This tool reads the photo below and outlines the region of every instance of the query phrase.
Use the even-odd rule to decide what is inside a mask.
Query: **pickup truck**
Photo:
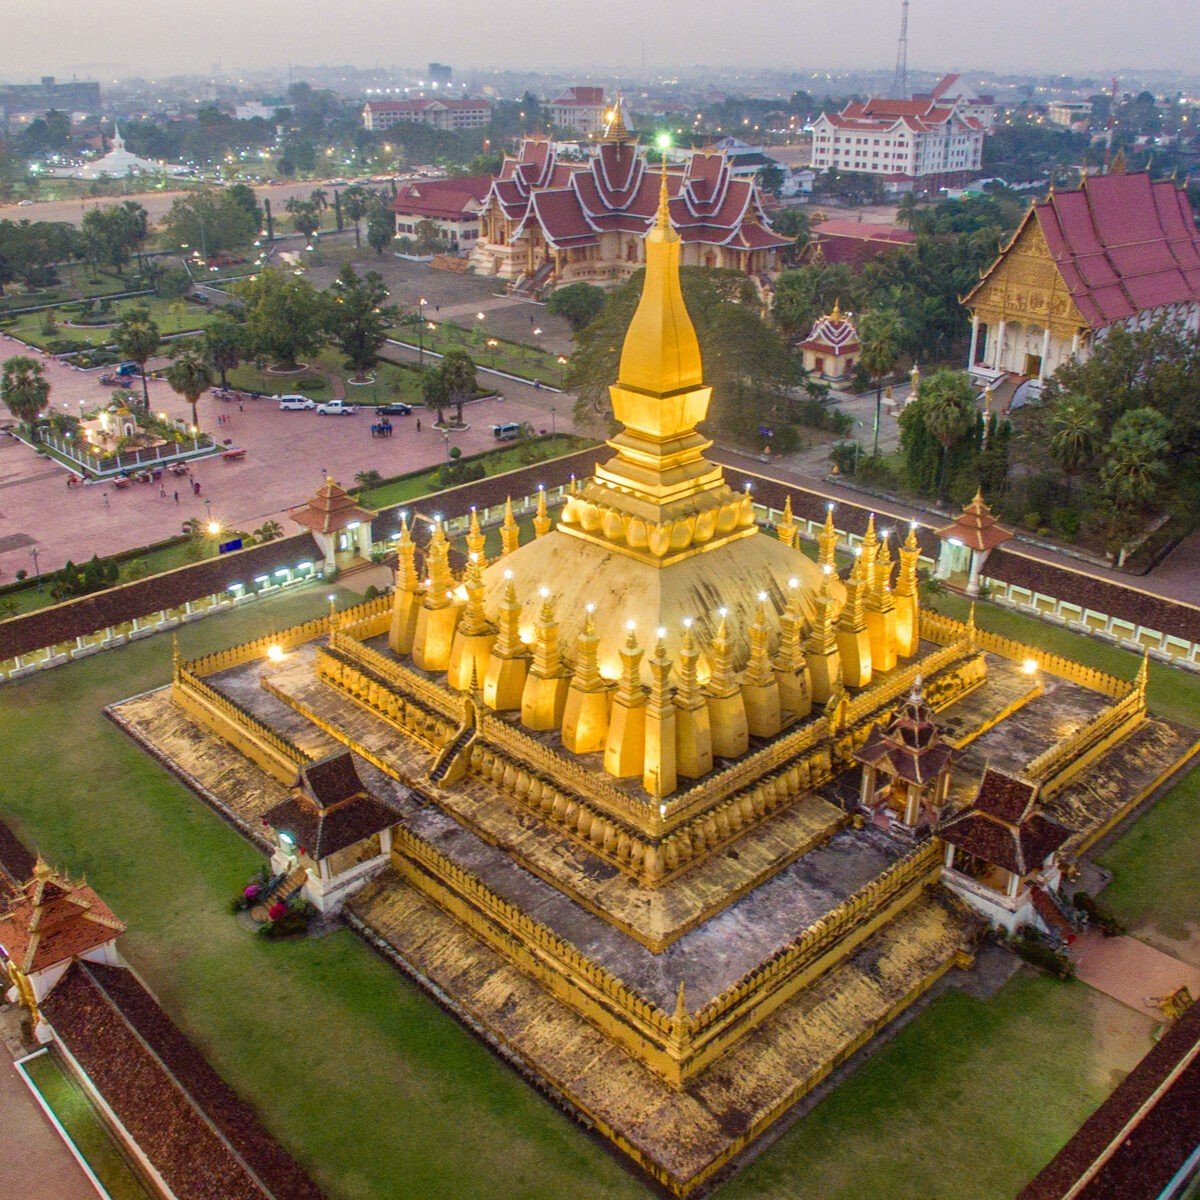
[[[357,410],[356,406],[346,404],[340,400],[334,400],[317,405],[315,410],[318,415],[354,415]]]

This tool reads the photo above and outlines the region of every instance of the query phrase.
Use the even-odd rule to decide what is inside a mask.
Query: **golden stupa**
[[[565,646],[573,645],[591,605],[602,675],[618,679],[630,621],[639,638],[652,642],[662,628],[667,655],[677,656],[684,620],[693,621],[697,636],[707,643],[714,635],[723,609],[736,669],[744,668],[750,652],[749,632],[764,592],[773,624],[791,606],[810,623],[823,576],[817,564],[786,544],[759,531],[750,496],[731,490],[720,467],[703,457],[711,442],[696,428],[706,417],[712,390],[704,384],[699,343],[684,302],[679,277],[680,241],[668,218],[666,179],[663,175],[657,220],[646,239],[645,285],[622,350],[619,380],[610,390],[614,414],[623,427],[608,443],[617,454],[597,469],[594,477],[568,498],[555,528],[484,570],[488,606],[500,603],[506,580],[511,576],[518,596],[534,596],[544,587],[559,617]],[[833,579],[834,615],[841,609],[845,589]],[[533,612],[523,621],[523,634],[533,634]]]

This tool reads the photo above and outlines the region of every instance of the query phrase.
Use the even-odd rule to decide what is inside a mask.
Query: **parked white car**
[[[356,406],[346,404],[340,400],[335,400],[316,405],[315,411],[321,415],[354,415],[357,410]]]
[[[300,394],[284,394],[279,397],[279,409],[283,411],[296,410],[309,410],[317,407],[313,400]]]

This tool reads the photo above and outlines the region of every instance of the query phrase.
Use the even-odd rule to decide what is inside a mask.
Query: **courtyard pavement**
[[[287,518],[286,509],[304,502],[320,484],[326,471],[346,487],[353,487],[356,473],[373,468],[386,477],[436,465],[445,459],[449,444],[469,455],[496,445],[490,425],[515,420],[550,429],[550,407],[557,409],[553,422],[560,431],[569,431],[572,398],[479,371],[481,383],[495,384],[504,398],[467,404],[464,415],[470,428],[444,439],[424,413],[420,433],[416,428],[418,414],[392,418],[394,437],[373,440],[366,411],[351,417],[323,417],[311,412],[282,412],[272,400],[246,401],[244,410],[206,394],[199,403],[200,427],[248,451],[243,461],[201,460],[192,468],[202,492],[195,497],[185,480],[164,473],[165,497],[154,484],[137,484],[120,491],[109,483],[67,489],[68,469],[7,436],[0,436],[0,583],[11,582],[18,568],[33,574],[32,550],[37,548],[40,571],[57,570],[67,560],[79,561],[154,542],[178,534],[187,518],[216,519],[227,527],[250,531],[269,519],[279,520],[288,534],[299,531]],[[106,399],[110,391],[98,383],[99,372],[77,371],[52,359],[43,359],[55,409],[77,414],[80,400],[90,404]],[[162,381],[150,380],[151,407],[176,417],[189,417],[188,405]],[[0,362],[30,349],[0,336]],[[217,414],[228,416],[229,425],[217,425]]]
[[[1200,998],[1200,970],[1133,937],[1106,937],[1097,930],[1088,930],[1079,936],[1070,948],[1070,957],[1075,962],[1078,979],[1137,1011],[1153,1016],[1160,1016],[1156,1002],[1181,986],[1187,986],[1193,998]]]

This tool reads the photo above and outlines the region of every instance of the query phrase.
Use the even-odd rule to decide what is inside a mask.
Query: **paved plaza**
[[[120,491],[109,482],[68,489],[66,468],[8,436],[0,436],[0,583],[11,582],[19,568],[33,573],[32,549],[37,548],[39,570],[55,570],[68,560],[79,561],[160,540],[178,534],[187,518],[216,519],[228,527],[251,530],[269,519],[279,520],[289,534],[299,529],[287,520],[285,510],[308,499],[327,471],[343,485],[353,487],[356,473],[373,468],[385,477],[438,464],[446,458],[447,442],[424,413],[420,433],[416,428],[417,415],[393,418],[393,438],[372,439],[369,414],[362,412],[352,417],[323,417],[311,412],[282,412],[273,400],[246,401],[244,410],[206,395],[198,404],[201,427],[247,451],[244,460],[204,459],[192,467],[202,491],[195,497],[186,481],[164,473],[165,497],[154,484],[137,484]],[[570,397],[480,372],[480,383],[497,386],[504,398],[468,404],[463,415],[471,428],[450,435],[449,443],[468,455],[496,446],[490,427],[494,423],[516,421],[549,428],[552,405],[558,430],[569,428]],[[107,399],[110,390],[98,384],[99,372],[82,372],[44,358],[54,408],[77,414],[80,400],[90,404]],[[177,417],[189,417],[188,405],[164,381],[150,380],[151,407]],[[0,336],[0,361],[31,351],[12,340]],[[217,425],[217,414],[227,415],[229,425]]]

